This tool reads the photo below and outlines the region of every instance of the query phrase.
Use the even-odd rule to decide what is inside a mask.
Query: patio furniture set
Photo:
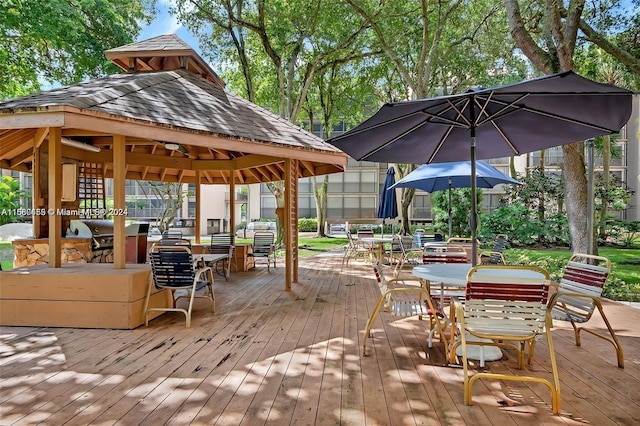
[[[212,235],[210,244],[205,253],[193,254],[191,240],[182,238],[182,234],[173,234],[165,233],[160,241],[153,245],[149,253],[152,273],[148,286],[143,310],[145,319],[145,325],[148,325],[148,317],[150,312],[159,311],[175,311],[183,313],[186,319],[186,327],[189,328],[191,323],[191,315],[195,298],[204,298],[210,300],[212,305],[212,311],[215,311],[215,299],[213,286],[214,280],[214,270],[228,281],[231,265],[238,265],[232,261],[235,255],[235,246],[234,235],[222,233]],[[246,255],[254,261],[262,258],[266,263],[269,272],[271,266],[276,267],[274,232],[255,232],[252,246],[252,250]],[[173,306],[167,307],[149,307],[149,301],[154,287],[158,289],[168,289],[172,292]],[[188,308],[177,307],[177,302],[183,298],[189,299]],[[201,295],[196,293],[204,289],[207,294]]]
[[[499,251],[480,254],[487,263],[475,266],[468,262],[464,250],[449,243],[424,244],[420,265],[409,258],[404,250],[400,262],[411,264],[411,276],[401,275],[396,265],[393,278],[388,280],[385,275],[385,269],[392,270],[378,258],[374,261],[373,270],[381,295],[366,324],[363,340],[363,354],[367,355],[367,341],[371,337],[374,320],[383,309],[395,318],[414,316],[429,318],[428,348],[432,348],[432,339],[436,334],[444,348],[447,363],[451,365],[462,364],[464,385],[464,405],[472,405],[472,386],[477,380],[484,379],[533,382],[545,384],[552,393],[551,407],[554,414],[560,414],[560,383],[551,330],[554,320],[567,321],[573,326],[576,346],[581,346],[581,332],[585,331],[606,340],[615,347],[618,368],[624,368],[624,359],[622,347],[604,312],[600,297],[612,265],[607,258],[585,254],[574,254],[567,263],[561,280],[556,283],[551,281],[549,273],[540,267],[505,265],[499,250],[504,247],[504,236],[500,236],[495,248]],[[532,365],[536,343],[541,338],[546,338],[551,376],[532,370],[525,373],[491,372],[484,369],[485,363],[503,358],[503,349],[515,351],[516,371],[521,370]],[[588,322],[597,309],[608,330],[608,335],[581,325]],[[469,360],[477,360],[481,370],[471,373]]]

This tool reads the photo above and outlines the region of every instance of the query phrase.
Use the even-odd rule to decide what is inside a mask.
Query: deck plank
[[[584,333],[581,347],[575,347],[571,326],[558,322],[552,332],[561,380],[562,415],[552,416],[550,391],[544,386],[536,383],[477,381],[473,388],[473,406],[463,405],[462,368],[447,366],[442,346],[436,337],[433,348],[427,348],[428,319],[395,319],[384,311],[376,319],[365,357],[362,353],[363,329],[380,294],[370,268],[357,260],[342,268],[341,252],[334,256],[315,256],[300,261],[300,278],[289,293],[284,290],[284,268],[233,273],[229,281],[216,280],[216,313],[212,313],[206,301],[199,301],[189,330],[180,314],[168,313],[135,330],[110,330],[0,326],[0,424],[42,424],[242,425],[283,425],[365,424],[369,425],[466,424],[508,425],[551,424],[634,424],[640,416],[640,310],[615,302],[605,302],[605,309],[625,349],[625,369],[616,368],[615,350],[608,342]],[[537,344],[534,365],[521,371],[550,376],[547,348],[544,339]],[[490,371],[516,371],[512,352],[499,361],[486,364]],[[595,315],[592,326],[602,329],[604,323]],[[507,398],[513,401],[513,407],[500,403]]]

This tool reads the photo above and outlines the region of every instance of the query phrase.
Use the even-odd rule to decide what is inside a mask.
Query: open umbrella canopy
[[[393,187],[401,187],[416,188],[431,193],[436,191],[445,190],[453,188],[467,188],[471,187],[471,161],[462,161],[460,162],[453,162],[424,164],[397,182]],[[483,161],[477,161],[476,166],[476,186],[482,188],[492,188],[499,184],[519,184],[521,183]]]
[[[449,190],[448,214],[449,212],[449,237],[452,237],[452,213],[451,188],[471,188],[472,165],[470,161],[462,161],[460,162],[454,162],[423,164],[400,180],[390,188],[401,187],[416,188],[431,193],[436,191]],[[519,184],[521,183],[483,161],[477,161],[476,166],[476,183],[477,187],[486,188],[492,188],[499,184]]]
[[[471,140],[475,140],[475,159],[486,159],[513,156],[561,145],[619,131],[631,116],[632,92],[612,85],[600,84],[568,71],[491,89],[473,90],[455,95],[386,104],[370,118],[353,129],[327,141],[357,160],[417,164],[424,163],[472,160]]]
[[[370,118],[355,128],[326,141],[358,160],[416,164],[470,160],[472,167],[471,189],[474,194],[476,189],[475,171],[476,159],[483,159],[513,156],[618,132],[629,119],[632,108],[632,92],[612,85],[601,84],[582,77],[571,71],[567,71],[513,84],[488,89],[472,90],[455,95],[386,104]],[[477,240],[477,222],[476,203],[472,203],[471,219],[472,239]],[[475,264],[476,247],[474,243],[472,257]]]
[[[383,219],[383,227],[382,233],[384,233],[384,220],[388,218],[395,218],[398,216],[397,199],[395,190],[388,190],[395,185],[395,169],[389,166],[386,176],[382,191],[381,192],[377,213],[377,217]]]

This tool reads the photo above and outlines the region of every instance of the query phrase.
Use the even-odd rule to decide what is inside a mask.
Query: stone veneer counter
[[[49,262],[49,239],[19,239],[13,241],[14,249],[14,268],[44,264]],[[61,263],[90,263],[93,256],[91,244],[93,240],[86,238],[61,238],[61,249]]]

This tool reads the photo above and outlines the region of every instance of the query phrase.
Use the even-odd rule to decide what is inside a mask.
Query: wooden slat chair
[[[145,325],[148,325],[148,313],[154,311],[171,311],[182,312],[186,318],[186,327],[190,329],[193,304],[195,298],[203,298],[211,300],[213,310],[215,313],[215,299],[213,287],[213,274],[211,268],[203,266],[193,259],[191,251],[188,247],[177,245],[166,246],[162,245],[154,245],[149,254],[151,264],[152,276],[149,283],[144,306]],[[171,289],[174,300],[174,306],[170,308],[149,308],[149,301],[153,285],[158,289]],[[177,301],[183,298],[189,299],[188,309],[176,308]],[[176,290],[186,290],[187,294],[175,297]],[[196,292],[206,288],[207,292],[204,296],[196,295]]]
[[[247,254],[248,257],[252,257],[254,260],[261,259],[265,260],[269,271],[272,262],[274,268],[276,267],[275,244],[274,246],[275,236],[273,232],[255,232],[252,247],[252,252]]]
[[[497,234],[493,249],[490,251],[484,251],[479,254],[479,259],[478,263],[482,265],[505,265],[506,263],[504,257],[503,252],[506,247],[507,243],[507,236],[504,234]]]
[[[393,284],[396,280],[387,281],[383,268],[385,267],[378,260],[373,264],[373,269],[381,294],[366,324],[363,340],[363,355],[367,355],[366,350],[367,337],[371,337],[371,330],[374,321],[382,307],[394,317],[401,318],[412,316],[418,316],[420,320],[424,315],[429,315],[433,307],[430,302],[429,295],[425,288],[421,286],[418,280],[415,280],[418,285],[412,286],[397,286],[397,282]]]
[[[508,380],[543,383],[552,391],[552,409],[554,414],[560,414],[560,395],[558,371],[550,329],[551,325],[551,317],[547,305],[550,283],[549,274],[541,268],[532,266],[507,266],[481,265],[471,269],[468,273],[465,301],[455,303],[456,313],[460,334],[464,373],[464,405],[472,405],[472,387],[474,382],[481,379]],[[468,345],[494,346],[515,349],[517,354],[517,368],[522,370],[524,362],[525,346],[529,346],[528,364],[531,362],[536,340],[545,333],[547,337],[549,356],[553,379],[549,380],[545,378],[531,375],[520,375],[479,372],[469,376]]]
[[[574,330],[576,345],[581,346],[580,332],[584,330],[611,343],[616,351],[618,368],[624,368],[624,356],[622,347],[606,316],[600,298],[611,268],[611,262],[607,257],[583,254],[574,254],[567,263],[561,281],[556,287],[556,292],[550,300],[549,305],[553,319],[570,322]],[[594,330],[575,325],[589,322],[591,318],[596,308],[597,308],[607,328],[611,338]]]
[[[235,239],[233,235],[228,233],[219,233],[215,234],[212,234],[209,249],[209,253],[214,254],[227,254],[229,258],[216,262],[216,269],[222,263],[223,276],[228,280],[231,264],[236,268],[236,264],[233,260],[235,255]],[[217,272],[220,272],[218,268]]]

